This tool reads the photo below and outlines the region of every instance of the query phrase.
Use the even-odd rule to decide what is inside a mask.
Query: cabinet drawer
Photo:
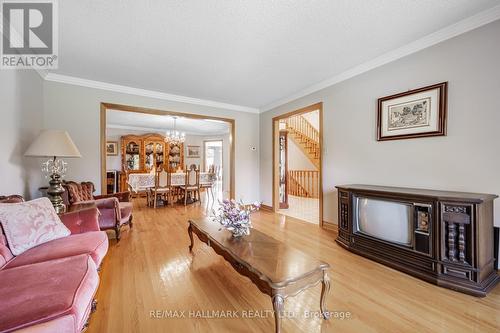
[[[460,268],[455,266],[443,265],[442,268],[442,274],[449,276],[466,280],[471,281],[473,280],[473,273],[471,269],[464,268]]]

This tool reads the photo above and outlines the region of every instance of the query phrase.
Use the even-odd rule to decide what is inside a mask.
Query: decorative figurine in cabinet
[[[171,170],[175,170],[179,168],[180,166],[182,169],[184,162],[184,147],[183,143],[177,144],[170,143],[169,145],[168,143],[168,161],[169,169]]]

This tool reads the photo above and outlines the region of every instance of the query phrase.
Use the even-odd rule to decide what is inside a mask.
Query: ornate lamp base
[[[61,177],[58,173],[53,173],[50,177],[49,185],[47,193],[49,199],[52,203],[55,209],[58,214],[66,212],[66,207],[63,202],[62,195],[65,191],[62,185],[61,181]]]
[[[49,186],[47,190],[47,195],[49,199],[52,203],[55,209],[58,214],[63,213],[67,210],[64,204],[61,196],[65,191],[61,183],[61,177],[65,174],[66,170],[66,162],[59,160],[54,156],[53,158],[43,163],[42,167],[42,171],[50,176]]]

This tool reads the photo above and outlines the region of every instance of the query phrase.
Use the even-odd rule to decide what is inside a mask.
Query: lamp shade
[[[43,130],[28,148],[24,155],[32,157],[82,157],[76,146],[67,132],[63,130]]]

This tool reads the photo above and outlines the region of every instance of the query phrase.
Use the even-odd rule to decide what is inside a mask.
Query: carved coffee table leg
[[[274,295],[272,299],[273,303],[273,307],[275,320],[275,331],[276,333],[280,333],[281,331],[281,325],[282,317],[284,309],[284,297],[278,294]]]
[[[191,222],[188,227],[188,234],[190,239],[190,243],[191,242],[189,247],[189,251],[192,252],[192,250],[194,243],[193,236],[193,232]]]
[[[326,271],[324,271],[322,283],[321,297],[320,300],[320,308],[322,315],[324,319],[329,319],[329,314],[326,308],[326,296],[328,295],[330,288],[330,280],[328,276]]]

